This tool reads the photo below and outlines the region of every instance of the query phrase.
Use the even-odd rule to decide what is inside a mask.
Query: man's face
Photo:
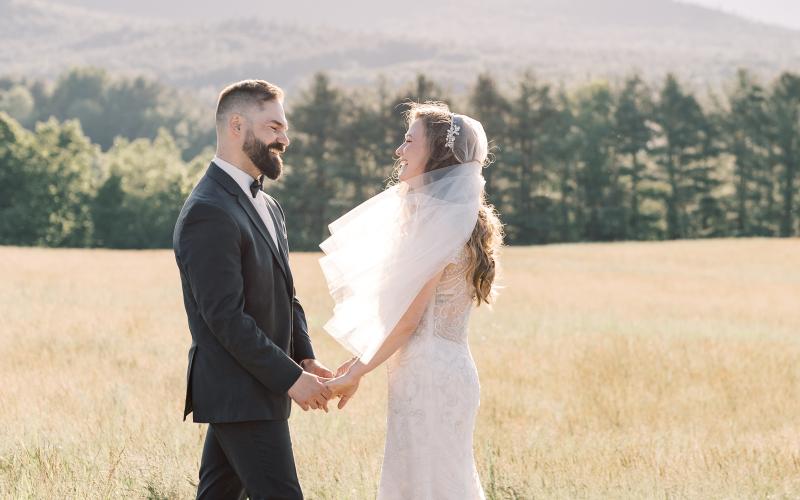
[[[288,136],[288,125],[282,104],[277,99],[263,104],[260,109],[256,107],[248,113],[245,120],[244,140],[242,150],[260,172],[270,179],[275,180],[281,175],[283,163],[282,154],[290,143]]]

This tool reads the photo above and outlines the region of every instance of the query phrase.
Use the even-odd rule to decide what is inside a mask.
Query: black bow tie
[[[263,176],[259,176],[250,186],[250,190],[253,198],[255,198],[260,190],[262,190],[263,186]]]

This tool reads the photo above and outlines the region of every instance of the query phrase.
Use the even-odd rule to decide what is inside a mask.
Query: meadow
[[[475,455],[487,497],[496,499],[571,498],[799,498],[800,486],[800,239],[721,240],[561,245],[504,248],[501,292],[494,307],[476,309],[471,320],[471,349],[481,377],[481,403],[475,435]],[[172,251],[115,251],[0,247],[0,498],[130,498],[193,499],[205,426],[182,420],[186,359],[190,340]],[[386,380],[383,368],[366,377],[356,397],[343,411],[305,412],[295,405],[290,422],[301,485],[309,499],[374,499],[382,460],[386,407]],[[299,296],[306,309],[318,358],[333,369],[349,355],[321,330],[332,306],[314,253],[294,253],[291,260]]]

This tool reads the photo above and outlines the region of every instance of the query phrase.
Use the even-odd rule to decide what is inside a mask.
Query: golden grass
[[[496,498],[800,498],[800,241],[755,239],[646,243],[563,245],[507,249],[503,255],[505,287],[493,312],[481,306],[471,322],[471,346],[481,376],[482,398],[476,433],[476,458],[487,495]],[[55,250],[4,247],[0,255],[0,498],[192,498],[205,427],[181,420],[188,335],[175,262],[170,251]],[[355,400],[343,411],[302,413],[296,406],[291,421],[299,475],[308,499],[373,498],[377,487],[384,440],[386,381],[383,369],[367,377]],[[292,255],[299,294],[307,310],[318,356],[332,368],[348,354],[320,331],[331,307],[314,254]]]

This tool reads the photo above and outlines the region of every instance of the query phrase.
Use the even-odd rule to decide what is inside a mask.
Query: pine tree
[[[665,194],[667,237],[673,239],[688,237],[691,231],[689,216],[690,205],[696,200],[697,176],[695,170],[696,163],[707,155],[706,119],[702,109],[694,97],[684,91],[674,75],[669,74],[661,91],[655,112],[658,138],[657,145],[653,151],[662,170],[662,178],[667,184],[667,190]]]
[[[652,180],[652,174],[649,174],[646,160],[649,144],[652,139],[652,130],[649,123],[653,112],[653,104],[648,89],[637,74],[628,78],[618,95],[614,117],[616,150],[621,157],[619,167],[621,176],[626,177],[629,202],[627,225],[624,236],[634,239],[640,239],[648,236],[653,232],[646,225],[648,218],[642,214],[642,200],[647,194],[642,188],[642,182]]]
[[[483,174],[486,181],[485,188],[489,201],[496,204],[499,200],[499,195],[495,191],[495,178],[501,178],[504,174],[503,168],[504,164],[503,155],[506,145],[498,142],[507,135],[508,114],[510,110],[510,104],[500,92],[494,79],[489,73],[483,73],[478,76],[477,81],[469,96],[469,107],[471,116],[481,122],[489,140],[494,162],[492,167],[484,169]]]
[[[558,93],[556,100],[557,112],[550,124],[550,130],[549,139],[546,144],[546,155],[548,159],[548,166],[551,171],[553,189],[559,193],[557,213],[558,227],[558,241],[575,241],[579,239],[579,232],[576,226],[576,215],[580,209],[579,204],[578,183],[577,176],[578,150],[580,143],[580,132],[577,119],[574,113],[573,104],[563,87]]]
[[[610,89],[606,83],[597,83],[586,87],[578,94],[575,106],[579,133],[579,154],[578,189],[581,194],[583,215],[580,229],[583,238],[594,241],[599,240],[612,240],[625,238],[625,212],[619,181],[619,172],[615,163],[614,136],[614,99]]]
[[[336,130],[342,125],[344,98],[340,90],[333,87],[327,75],[318,72],[314,77],[310,86],[287,112],[290,125],[296,131],[290,135],[292,143],[286,153],[287,172],[280,190],[283,195],[279,199],[284,208],[289,224],[293,229],[290,240],[295,249],[314,249],[327,235],[327,224],[333,220],[336,194],[347,189],[341,174],[343,168],[342,159],[335,154],[340,148],[336,141],[341,137]]]
[[[779,163],[781,171],[780,180],[780,194],[782,201],[780,213],[779,235],[785,237],[797,235],[795,197],[797,186],[798,169],[800,171],[800,75],[789,73],[783,73],[777,80],[773,86],[770,98],[770,114],[773,120],[773,137],[775,152],[774,158]]]
[[[553,214],[555,203],[552,197],[547,194],[548,182],[544,142],[550,126],[558,112],[548,84],[539,84],[532,73],[526,73],[518,85],[517,94],[512,102],[512,109],[509,117],[508,152],[506,156],[509,164],[507,182],[503,190],[505,201],[500,209],[505,215],[509,240],[517,244],[528,244],[552,241],[554,239]]]

